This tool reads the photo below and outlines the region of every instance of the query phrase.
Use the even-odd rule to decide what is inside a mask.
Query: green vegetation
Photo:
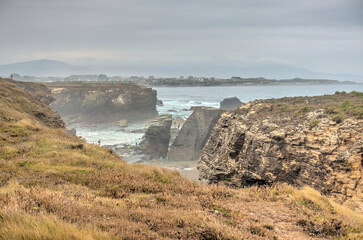
[[[313,120],[309,123],[309,127],[310,129],[315,127],[318,126],[319,122],[320,124],[320,120],[316,119],[314,120]]]
[[[309,111],[309,107],[305,106],[306,107],[301,108],[298,113],[305,113]]]
[[[267,110],[270,116],[278,115],[280,119],[283,116],[289,117],[294,116],[292,121],[296,121],[296,123],[304,121],[313,113],[317,119],[325,118],[329,118],[337,123],[342,123],[345,119],[350,118],[359,119],[357,120],[363,119],[363,92],[352,91],[351,93],[341,92],[337,92],[333,95],[327,95],[311,97],[288,97],[277,99],[258,100],[254,103],[264,103],[271,104],[271,108]],[[236,112],[243,114],[244,109],[237,109]],[[264,116],[256,115],[256,118],[260,118]]]
[[[6,81],[0,80],[0,239],[169,239],[266,239],[289,238],[292,228],[296,237],[303,239],[312,235],[320,237],[350,239],[363,237],[363,217],[337,204],[310,188],[297,189],[287,185],[280,184],[268,187],[254,187],[237,190],[221,186],[209,186],[198,184],[181,177],[178,172],[139,164],[128,164],[108,150],[95,145],[88,144],[79,138],[68,135],[64,130],[56,127],[61,125],[56,115],[30,95]],[[31,109],[46,113],[46,118],[35,114]],[[275,219],[279,219],[279,232],[276,231]],[[349,99],[350,103],[347,110],[356,105]]]

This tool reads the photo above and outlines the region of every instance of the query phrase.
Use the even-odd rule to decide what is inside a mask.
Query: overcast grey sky
[[[341,72],[363,75],[363,0],[357,0],[139,0],[0,0],[0,64],[48,58],[78,65],[131,66],[159,67],[168,68],[196,65],[216,65],[229,67],[281,64],[305,68],[315,71],[336,73]]]

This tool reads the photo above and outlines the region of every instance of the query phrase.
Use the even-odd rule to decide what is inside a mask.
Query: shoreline
[[[177,170],[181,175],[182,176],[190,180],[200,183],[199,179],[199,175],[197,169],[197,161],[164,161],[152,160],[148,162],[139,162],[139,164],[143,164],[147,165],[156,166],[163,168]]]

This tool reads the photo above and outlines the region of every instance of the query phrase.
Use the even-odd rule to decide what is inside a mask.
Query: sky
[[[133,68],[138,67],[153,69],[185,69],[192,67],[204,66],[246,67],[268,65],[288,65],[321,72],[336,73],[363,74],[363,0],[189,0],[4,0],[0,0],[0,64],[5,64],[40,59],[53,59],[76,65],[93,66],[120,66]]]

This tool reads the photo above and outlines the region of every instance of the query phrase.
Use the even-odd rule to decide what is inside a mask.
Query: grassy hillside
[[[128,164],[108,150],[95,145],[87,144],[81,139],[68,135],[62,128],[62,123],[57,115],[36,98],[7,80],[0,79],[0,239],[305,239],[317,237],[336,239],[358,239],[363,237],[363,217],[329,200],[310,188],[296,189],[286,185],[279,185],[263,188],[254,187],[238,190],[225,187],[200,185],[181,177],[178,172],[137,164]]]

